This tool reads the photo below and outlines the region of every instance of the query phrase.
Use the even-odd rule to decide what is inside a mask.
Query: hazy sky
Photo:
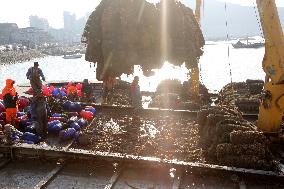
[[[47,18],[49,22],[52,27],[59,28],[63,26],[63,11],[69,11],[76,14],[78,18],[82,16],[87,12],[92,12],[98,4],[99,4],[100,0],[0,0],[0,22],[13,22],[17,23],[21,27],[25,27],[29,26],[29,21],[28,17],[31,15],[37,15],[40,17]],[[220,1],[225,1],[245,5],[252,0],[217,0]],[[195,0],[180,0],[183,2],[187,4],[187,5],[191,4],[192,5]],[[278,6],[284,6],[284,0],[276,0]],[[155,2],[159,0],[147,0]],[[207,1],[213,1],[211,0],[204,0]]]

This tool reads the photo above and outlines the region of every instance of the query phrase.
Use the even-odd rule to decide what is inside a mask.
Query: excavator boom
[[[191,88],[189,89],[192,94],[192,100],[198,102],[199,100],[199,83],[200,85],[199,78],[199,71],[198,62],[191,70]],[[201,12],[202,0],[196,0],[195,16],[197,21],[199,24],[200,26],[201,16]]]
[[[258,124],[258,128],[264,132],[269,133],[281,133],[281,127],[282,119],[284,111],[284,49],[284,40],[283,33],[277,9],[275,2],[275,0],[258,0],[256,1],[259,12],[265,40],[265,54],[263,60],[263,69],[266,74],[264,89],[264,93],[260,107],[259,112]]]
[[[267,75],[267,77],[271,80],[273,84],[281,83],[284,79],[284,53],[283,55],[284,40],[283,33],[275,1],[276,0],[257,0],[257,4],[260,16],[262,27],[264,34],[265,42],[266,40],[265,47],[265,56],[263,62],[263,69]]]
[[[259,13],[265,40],[265,53],[262,65],[263,69],[266,74],[264,87],[264,91],[259,110],[258,127],[261,131],[268,133],[281,133],[281,127],[282,119],[284,111],[284,38],[275,0],[256,0],[257,6]],[[198,67],[192,69],[192,88],[193,96],[198,96],[199,92],[199,72]],[[200,22],[200,15],[202,0],[196,0],[196,6],[195,15],[198,22]]]
[[[201,16],[201,12],[202,0],[196,0],[196,4],[195,15],[197,21],[200,25]]]

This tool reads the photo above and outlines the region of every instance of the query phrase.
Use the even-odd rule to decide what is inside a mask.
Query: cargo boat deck
[[[3,160],[0,164],[0,175],[2,175],[1,188],[88,188],[194,188],[284,188],[284,167],[282,164],[278,165],[283,168],[278,172],[248,169],[215,165],[205,163],[189,162],[153,157],[148,157],[117,153],[113,153],[78,149],[73,148],[74,141],[69,141],[61,144],[56,137],[49,137],[48,142],[38,145],[16,144],[10,146],[0,145],[0,154],[3,154]],[[197,115],[197,111],[185,110],[179,110],[152,108],[140,109],[140,113],[146,116],[151,116],[155,114],[165,115],[169,114],[179,116],[186,116],[194,119]],[[91,105],[98,110],[132,112],[134,108],[128,107],[124,107],[104,105],[92,103],[82,103],[83,106]],[[253,121],[257,119],[257,114],[243,114],[243,118]],[[22,92],[27,90],[29,86],[21,86]]]
[[[22,144],[20,143],[9,146],[5,145],[0,145],[0,153],[3,159],[0,164],[1,188],[87,188],[192,188],[284,188],[284,169],[282,164],[277,165],[281,168],[279,172],[248,169],[215,165],[204,163],[179,161],[175,159],[165,159],[154,157],[148,157],[125,154],[76,149],[71,146],[75,143],[71,140],[61,144],[56,137],[50,136],[46,143],[41,143],[37,145]],[[156,114],[165,115],[169,114],[179,116],[185,116],[194,119],[196,116],[196,112],[153,109],[143,109],[140,113],[149,116]],[[133,111],[128,107],[95,106],[99,112],[102,109],[112,111]]]
[[[103,161],[89,162],[81,162],[81,163],[70,161],[66,162],[62,161],[59,163],[52,161],[17,160],[19,161],[1,162],[2,166],[0,173],[0,188],[100,188],[104,189],[111,188],[140,188],[174,188],[210,188],[214,189],[223,188],[283,188],[283,183],[280,179],[273,178],[250,176],[245,174],[239,175],[231,173],[218,173],[213,174],[195,171],[185,171],[181,169],[177,169],[166,166],[151,166],[147,165],[141,166],[126,165],[122,162],[107,162]]]

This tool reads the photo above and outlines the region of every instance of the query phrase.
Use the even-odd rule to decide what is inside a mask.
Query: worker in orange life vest
[[[6,85],[4,89],[2,91],[3,98],[4,104],[6,111],[6,122],[10,124],[14,124],[17,112],[17,105],[18,95],[16,91],[16,90],[13,85],[14,85],[15,81],[11,79],[7,79],[6,81]]]
[[[67,90],[67,94],[68,98],[72,101],[74,101],[78,100],[78,91],[76,87],[76,84],[71,82],[69,84],[68,82]]]

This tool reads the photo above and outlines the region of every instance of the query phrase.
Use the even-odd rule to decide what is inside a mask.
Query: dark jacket
[[[31,80],[35,78],[33,77],[37,77],[37,79],[40,79],[40,76],[44,82],[45,80],[45,78],[41,69],[39,68],[32,67],[30,68],[29,68],[27,73],[26,74],[27,79]]]
[[[87,94],[91,94],[92,92],[92,86],[88,83],[83,83],[82,86],[82,93]]]
[[[3,96],[4,105],[6,109],[9,108],[16,108],[17,106],[17,104],[18,96],[13,96],[10,94],[5,94],[7,95]]]
[[[17,96],[16,90],[13,86],[14,82],[13,80],[9,79],[6,80],[6,85],[2,92],[4,105],[6,109],[9,108],[16,108],[17,106],[18,94]]]

